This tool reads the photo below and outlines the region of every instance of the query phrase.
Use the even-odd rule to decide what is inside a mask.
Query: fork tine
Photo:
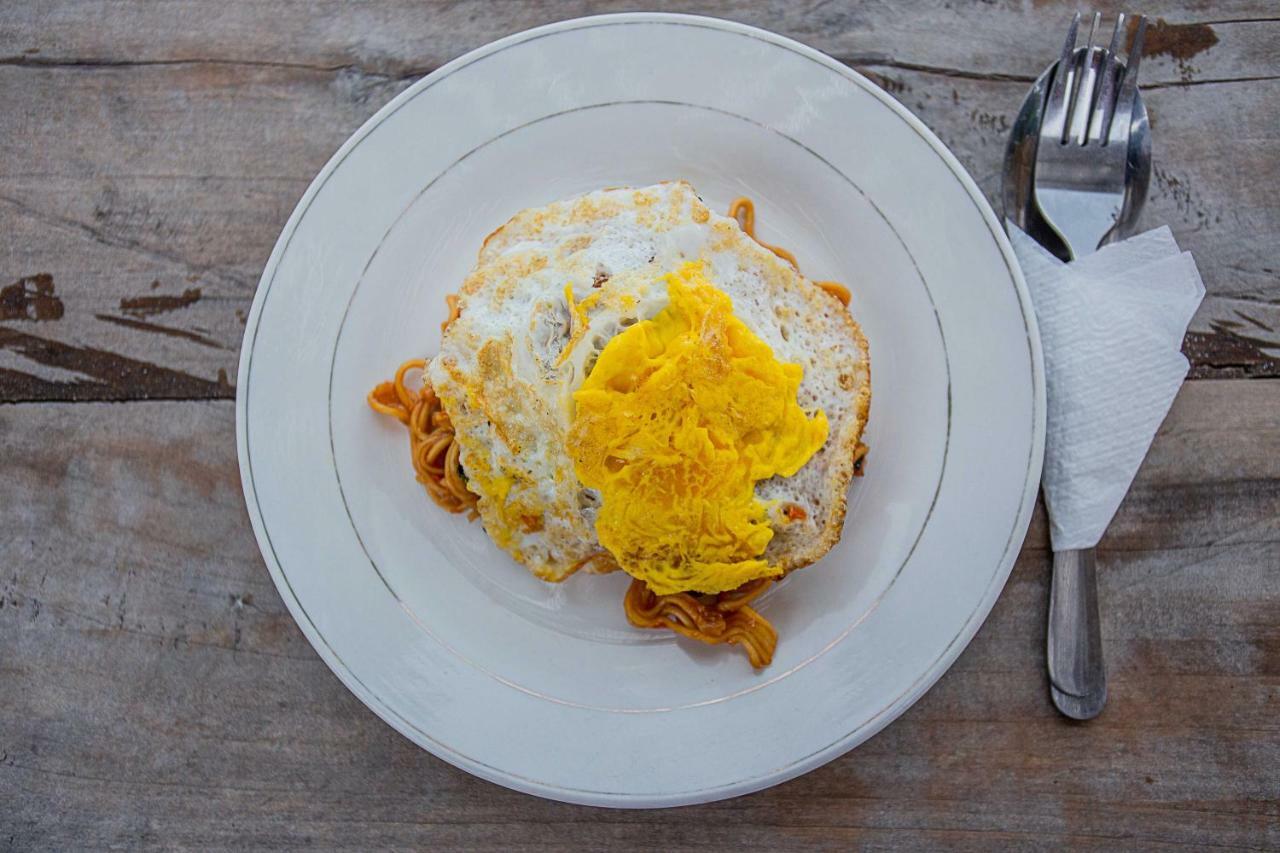
[[[1094,12],[1086,45],[1079,61],[1076,65],[1076,73],[1067,121],[1068,135],[1063,139],[1082,145],[1086,142],[1089,121],[1095,93],[1096,75],[1093,69],[1093,46],[1101,16],[1101,12]]]
[[[1138,74],[1142,51],[1147,20],[1146,16],[1140,16],[1135,34],[1129,52],[1122,86],[1118,100],[1122,103],[1132,99],[1136,91]]]
[[[1077,36],[1081,15],[1077,12],[1074,16],[1069,28],[1059,61],[1055,69],[1054,76],[1042,119],[1041,137],[1054,136],[1061,138],[1066,126],[1066,85]]]
[[[1126,16],[1122,11],[1117,17],[1113,34],[1105,59],[1099,91],[1098,102],[1092,115],[1088,137],[1090,142],[1100,141],[1105,146],[1114,112],[1117,89],[1117,55],[1126,32],[1125,26]]]
[[[1114,110],[1112,127],[1108,128],[1107,138],[1108,143],[1121,141],[1127,138],[1129,131],[1129,124],[1136,98],[1138,74],[1147,20],[1145,16],[1139,16],[1135,33],[1130,48]],[[1119,125],[1114,119],[1119,118]]]

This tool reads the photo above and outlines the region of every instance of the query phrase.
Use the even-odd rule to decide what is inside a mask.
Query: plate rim
[[[458,69],[514,44],[565,31],[619,23],[681,23],[753,37],[790,50],[836,72],[887,107],[912,128],[953,173],[985,222],[1008,268],[1025,322],[1032,375],[1032,445],[1027,477],[1010,541],[1026,536],[1039,487],[1046,431],[1046,392],[1041,341],[1029,291],[1014,252],[994,210],[960,161],[918,117],[859,72],[800,42],[765,29],[715,17],[675,13],[629,12],[577,17],[516,32],[466,52],[414,82],[368,118],[343,143],[317,173],[287,219],[260,276],[246,322],[237,371],[236,416],[237,455],[243,496],[259,552],[288,611],[312,647],[343,685],[382,720],[418,746],[454,766],[493,783],[544,798],[598,807],[651,808],[705,803],[755,792],[803,775],[867,741],[913,705],[947,671],[981,628],[1008,580],[1020,549],[1008,548],[977,606],[968,616],[963,627],[924,673],[875,717],[820,750],[767,774],[703,789],[662,794],[621,794],[562,787],[523,777],[472,759],[427,736],[428,744],[415,735],[420,730],[374,695],[332,649],[294,594],[272,547],[260,510],[248,452],[247,392],[251,357],[267,291],[293,235],[321,188],[346,158],[381,123],[421,91]]]

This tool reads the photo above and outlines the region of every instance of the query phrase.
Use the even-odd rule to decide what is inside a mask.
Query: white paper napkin
[[[1052,547],[1056,551],[1094,547],[1100,540],[1132,481],[1190,366],[1180,351],[1183,335],[1205,292],[1192,256],[1180,250],[1167,226],[1106,247],[1078,261],[1064,264],[1011,223],[1007,230],[1031,291],[1043,346],[1047,384],[1047,435],[1042,486],[1050,519]]]

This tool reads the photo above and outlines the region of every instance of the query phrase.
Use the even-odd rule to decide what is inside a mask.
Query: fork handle
[[[1105,705],[1107,689],[1101,637],[1096,580],[1095,549],[1054,551],[1047,638],[1047,661],[1054,702],[1061,712],[1074,719],[1087,720],[1097,716]]]

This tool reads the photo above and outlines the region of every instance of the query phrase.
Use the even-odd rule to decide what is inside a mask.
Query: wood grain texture
[[[1186,385],[1099,552],[1103,621],[1112,694],[1105,715],[1087,726],[1066,722],[1049,705],[1043,658],[1048,569],[1047,532],[1040,513],[994,613],[950,672],[902,718],[856,751],[805,777],[756,795],[701,807],[655,812],[616,812],[544,802],[476,780],[421,751],[366,711],[317,658],[285,610],[258,558],[239,492],[230,401],[0,406],[0,434],[7,448],[5,513],[0,514],[0,804],[0,849],[303,847],[457,849],[920,849],[1236,849],[1280,846],[1280,420],[1280,380],[1223,380]]]
[[[423,73],[493,38],[550,21],[629,7],[620,2],[469,2],[285,3],[116,0],[45,2],[0,8],[0,329],[0,401],[230,398],[242,328],[258,275],[288,214],[318,168],[364,119]],[[1187,1],[1159,3],[1142,73],[1155,129],[1157,170],[1144,225],[1170,224],[1181,244],[1197,256],[1209,293],[1185,343],[1195,376],[1280,376],[1280,140],[1280,14],[1268,0],[1206,4]],[[1056,52],[1068,4],[1059,2],[947,3],[930,0],[862,4],[720,1],[656,4],[656,8],[711,14],[760,25],[805,41],[869,75],[935,129],[995,201],[1005,135],[1027,85]],[[46,276],[61,315],[37,319],[31,281]]]
[[[947,675],[904,717],[851,754],[782,787],[720,804],[657,812],[611,812],[540,801],[476,780],[421,751],[374,717],[326,670],[283,607],[257,553],[239,491],[231,401],[239,341],[258,276],[290,211],[318,169],[358,124],[423,74],[489,40],[549,21],[630,8],[624,0],[407,0],[284,2],[168,0],[38,0],[0,5],[0,483],[0,850],[134,848],[693,849],[1275,849],[1280,847],[1280,382],[1280,324],[1280,10],[1272,0],[1155,2],[1142,78],[1155,133],[1157,169],[1144,224],[1167,224],[1196,257],[1210,293],[1184,343],[1198,381],[1186,385],[1099,551],[1111,698],[1103,717],[1085,726],[1063,721],[1048,702],[1043,655],[1049,560],[1044,514],[1039,511],[1008,586],[979,634]],[[862,71],[918,115],[949,145],[994,202],[1006,132],[1028,84],[1054,54],[1073,5],[1061,0],[841,2],[652,2],[652,8],[717,15],[789,34]]]

